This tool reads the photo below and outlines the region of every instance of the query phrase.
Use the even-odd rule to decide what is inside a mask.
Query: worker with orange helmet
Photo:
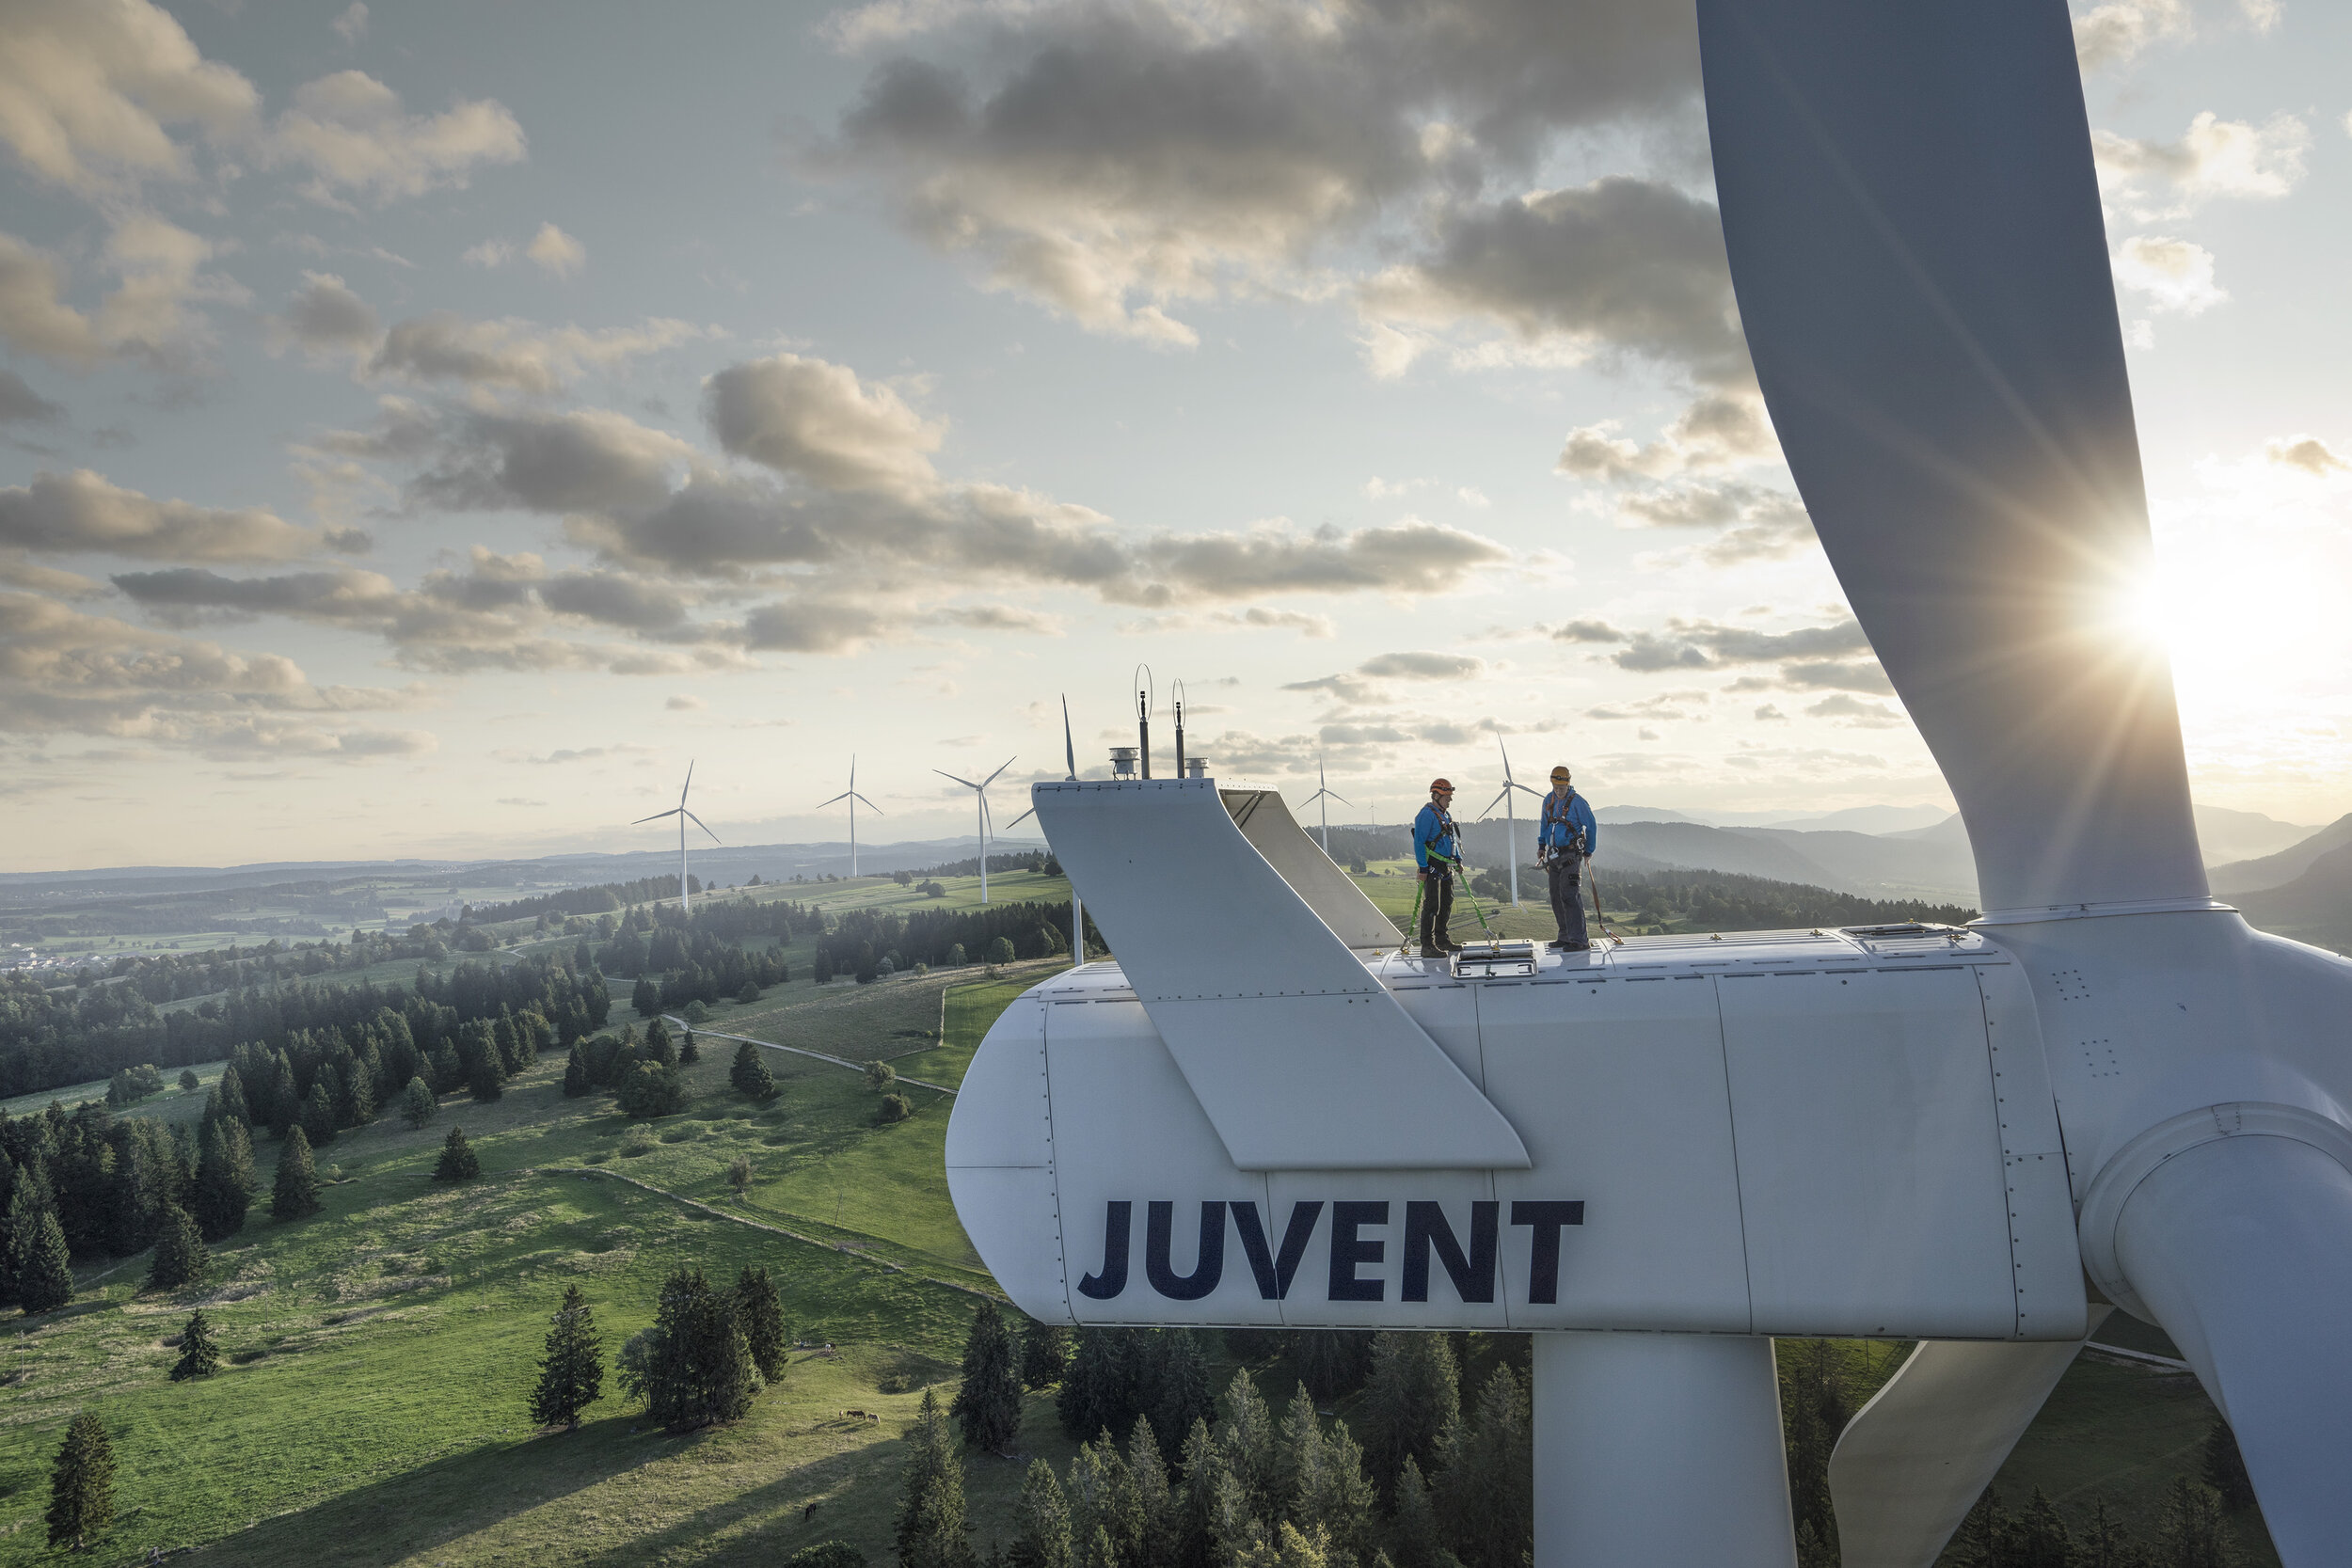
[[[1572,788],[1570,768],[1561,764],[1550,770],[1551,791],[1543,798],[1538,834],[1538,858],[1549,873],[1550,899],[1558,932],[1550,946],[1561,951],[1585,951],[1590,947],[1581,895],[1582,864],[1597,847],[1597,824],[1588,802]]]
[[[1457,831],[1449,812],[1454,787],[1441,776],[1430,784],[1430,801],[1422,806],[1414,820],[1412,837],[1414,853],[1421,883],[1419,942],[1423,957],[1440,956],[1460,950],[1449,940],[1448,926],[1453,899],[1453,872],[1458,862]]]

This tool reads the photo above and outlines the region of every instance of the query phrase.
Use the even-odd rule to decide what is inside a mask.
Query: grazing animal
[[[804,1523],[812,1519],[819,1505],[818,1501],[811,1501],[804,1510],[803,1516]]]

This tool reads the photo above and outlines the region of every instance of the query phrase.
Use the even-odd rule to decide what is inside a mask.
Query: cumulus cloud
[[[2079,63],[2085,71],[2129,64],[2155,42],[2185,40],[2193,35],[2192,18],[2185,0],[2107,0],[2073,19]]]
[[[264,156],[270,163],[294,165],[310,172],[305,194],[323,203],[342,206],[344,194],[384,202],[446,186],[464,187],[478,165],[516,163],[526,155],[525,136],[512,114],[493,99],[459,103],[437,116],[409,116],[394,89],[361,71],[348,69],[303,85],[272,126]]]
[[[160,500],[113,484],[88,469],[63,474],[39,473],[28,485],[0,488],[0,544],[44,553],[98,553],[153,560],[201,562],[256,562],[286,560],[312,552],[322,542],[314,531],[298,528],[260,508],[210,508],[177,499]]]
[[[1803,502],[1788,493],[1750,484],[1727,482],[1664,486],[1621,498],[1617,508],[1622,527],[1719,530],[1715,537],[1695,547],[1696,558],[1713,566],[1732,566],[1754,561],[1786,558],[1815,544],[1815,535]]]
[[[373,354],[383,333],[376,312],[336,275],[305,271],[302,283],[277,324],[283,338],[314,354],[346,354],[358,358]]]
[[[1576,478],[1609,483],[1661,478],[1725,467],[1772,455],[1777,448],[1758,393],[1745,390],[1706,392],[1687,405],[1656,441],[1641,445],[1621,436],[1619,421],[1610,420],[1571,430],[1555,463],[1555,471]]]
[[[1419,680],[1445,680],[1473,678],[1485,673],[1486,661],[1473,657],[1427,652],[1401,652],[1376,656],[1359,666],[1359,673],[1376,678],[1396,678]]]
[[[369,8],[363,0],[352,0],[352,4],[331,24],[332,27],[347,46],[355,46],[366,34],[369,18]]]
[[[112,357],[135,355],[159,364],[183,367],[209,335],[197,306],[209,302],[243,300],[246,291],[225,277],[201,271],[215,248],[208,241],[151,214],[132,209],[119,214],[102,258],[119,281],[93,312],[86,313],[63,302],[67,276],[61,261],[10,235],[0,233],[0,341],[69,369],[86,370]]]
[[[2318,437],[2299,435],[2268,440],[2264,450],[2265,459],[2273,464],[2296,469],[2308,474],[2323,477],[2329,473],[2352,468],[2352,465]]]
[[[424,382],[448,379],[474,387],[546,394],[557,392],[591,371],[607,371],[685,341],[717,336],[717,330],[668,318],[652,318],[635,327],[589,330],[574,326],[545,328],[519,320],[472,321],[447,309],[394,324],[366,366],[368,375]]]
[[[43,397],[20,376],[10,371],[0,369],[0,424],[54,422],[62,418],[64,410],[60,405]]]
[[[2197,114],[2182,137],[2172,143],[2135,139],[2106,131],[2093,132],[2093,150],[2106,197],[2134,222],[2169,221],[2184,218],[2213,198],[2276,199],[2289,195],[2303,176],[2312,136],[2307,126],[2294,115],[2278,115],[2258,128],[2249,122],[2221,120],[2213,110]]]
[[[76,733],[196,748],[215,755],[271,753],[345,758],[411,754],[432,750],[435,738],[427,733],[353,725],[350,716],[413,705],[417,693],[316,686],[282,656],[242,656],[215,644],[162,634],[29,594],[0,592],[0,731],[31,736]]]
[[[1205,8],[1158,0],[1119,7],[1083,3],[971,8],[888,0],[835,21],[837,40],[894,45],[830,140],[809,152],[814,167],[879,177],[912,228],[941,250],[977,254],[991,286],[1020,291],[1089,328],[1177,347],[1198,341],[1196,329],[1168,313],[1187,302],[1293,285],[1332,242],[1358,236],[1435,197],[1472,193],[1493,174],[1524,169],[1556,133],[1629,119],[1650,125],[1690,110],[1697,84],[1694,29],[1684,12],[1630,0],[1566,11],[1534,5],[1474,7]],[[999,64],[979,82],[922,55],[926,35],[986,29],[990,47],[963,56]]]
[[[848,367],[785,354],[723,369],[707,382],[706,418],[723,450],[834,491],[866,491],[914,498],[936,492],[940,483],[928,455],[940,446],[944,427],[920,417],[888,386],[865,386]]]
[[[586,265],[586,248],[580,241],[550,222],[544,222],[523,253],[545,271],[557,277],[569,277],[580,271]]]
[[[2159,236],[2134,236],[2124,242],[2112,259],[2116,283],[2144,297],[2151,311],[2193,317],[2228,299],[2230,294],[2215,281],[2215,257],[2205,248],[2191,242]]]
[[[1702,672],[1771,665],[1772,675],[1745,677],[1727,690],[1762,690],[1776,687],[1891,693],[1891,685],[1875,660],[1858,623],[1850,617],[1827,626],[1772,632],[1697,619],[1670,619],[1661,632],[1634,631],[1597,641],[1622,640],[1627,645],[1609,659],[1629,673]]]
[[[1437,340],[1433,333],[1470,319],[1505,324],[1523,342],[1547,344],[1550,356],[1576,361],[1602,354],[1631,355],[1690,372],[1708,382],[1738,383],[1747,379],[1745,346],[1738,329],[1719,216],[1713,205],[1664,183],[1611,175],[1585,185],[1450,210],[1426,258],[1387,270],[1363,285],[1359,308],[1378,328],[1370,345],[1375,370],[1394,374]]]
[[[1902,726],[1906,721],[1901,715],[1888,708],[1883,704],[1865,701],[1840,692],[1810,705],[1804,710],[1806,716],[1831,720],[1847,728],[1886,728]]]

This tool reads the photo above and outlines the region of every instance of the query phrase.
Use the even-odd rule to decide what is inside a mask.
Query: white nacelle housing
[[[1119,965],[1092,963],[1035,988],[998,1020],[967,1072],[946,1139],[947,1178],[965,1227],[1002,1286],[1033,1317],[1087,1323],[1629,1329],[1946,1338],[2069,1339],[2085,1333],[2086,1308],[2059,1132],[2025,979],[2010,957],[1981,937],[1777,934],[1712,941],[1637,942],[1607,954],[1548,957],[1533,979],[1455,979],[1442,964],[1389,956],[1365,970],[1512,1124],[1532,1164],[1506,1169],[1249,1169],[1237,1165]],[[1313,1119],[1312,1098],[1281,1111]]]

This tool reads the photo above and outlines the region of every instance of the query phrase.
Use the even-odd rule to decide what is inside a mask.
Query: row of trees
[[[671,1115],[683,1107],[688,1090],[681,1068],[699,1059],[699,1047],[691,1028],[675,1037],[662,1018],[650,1019],[643,1037],[629,1024],[618,1038],[604,1034],[575,1043],[567,1055],[563,1093],[574,1099],[601,1089],[612,1091],[623,1113],[641,1119]]]
[[[715,1288],[700,1269],[673,1272],[661,1289],[655,1324],[629,1338],[615,1359],[615,1376],[625,1394],[644,1403],[651,1418],[672,1433],[740,1419],[762,1386],[780,1382],[786,1371],[789,1343],[779,1292],[767,1269],[746,1267],[731,1289]],[[584,1410],[602,1397],[604,1366],[592,1311],[577,1285],[569,1286],[552,1320],[530,1403],[531,1418],[539,1426],[577,1427]]]
[[[1016,902],[962,911],[922,909],[907,911],[870,909],[844,911],[816,943],[814,977],[821,982],[842,973],[871,979],[885,960],[897,971],[921,964],[953,968],[978,955],[995,962],[1043,958],[1069,951],[1070,905],[1063,903]],[[1089,917],[1087,936],[1092,947],[1104,945]]]

